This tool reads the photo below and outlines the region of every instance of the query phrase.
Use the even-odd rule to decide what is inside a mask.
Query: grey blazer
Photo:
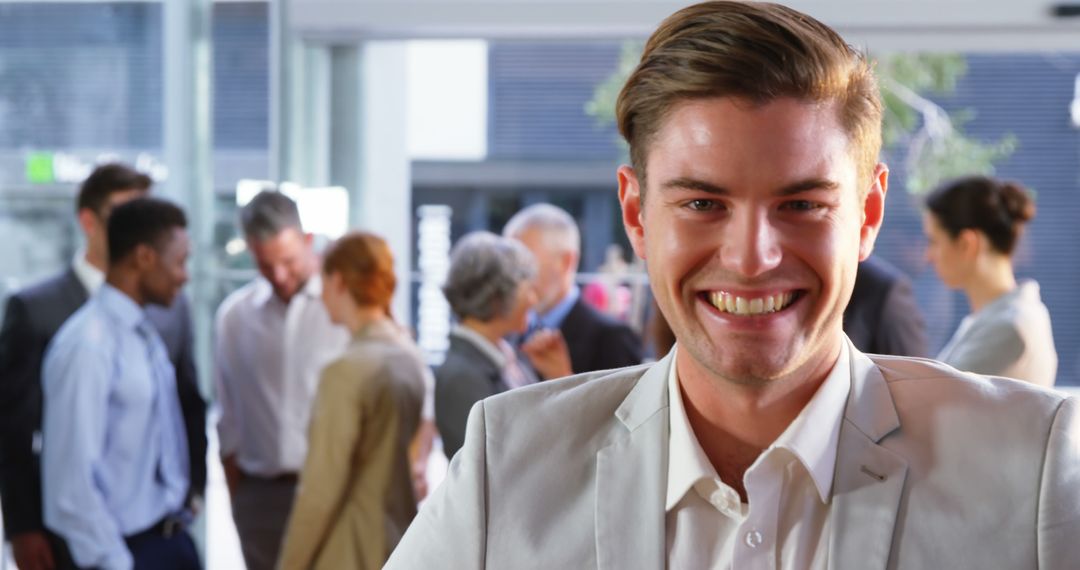
[[[469,411],[475,403],[487,397],[506,391],[507,386],[502,377],[502,372],[491,359],[470,342],[451,334],[449,347],[444,363],[434,370],[435,382],[435,410],[436,424],[441,437],[445,454],[449,459],[463,445]]]
[[[1080,558],[1080,413],[1078,400],[1012,380],[973,376],[929,360],[865,355],[850,347],[852,384],[841,430],[831,504],[828,567],[832,569],[1021,568],[1072,569]],[[574,377],[515,390],[479,403],[471,411],[465,446],[451,463],[446,480],[426,503],[387,564],[388,569],[560,568],[657,569],[666,567],[665,506],[668,425],[667,378],[671,355],[653,365]]]

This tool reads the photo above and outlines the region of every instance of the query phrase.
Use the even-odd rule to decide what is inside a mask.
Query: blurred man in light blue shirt
[[[138,199],[115,208],[108,222],[109,265],[104,286],[62,326],[47,351],[43,371],[44,404],[43,495],[45,525],[65,539],[78,566],[121,570],[148,568],[198,569],[201,562],[185,529],[187,518],[182,510],[190,475],[186,436],[175,383],[175,374],[163,342],[142,308],[147,304],[170,305],[187,279],[186,262],[190,248],[183,211],[168,202],[154,199]]]

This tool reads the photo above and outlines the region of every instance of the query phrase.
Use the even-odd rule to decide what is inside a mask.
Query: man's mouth
[[[770,314],[784,310],[804,295],[801,290],[793,290],[774,294],[758,296],[742,296],[720,291],[704,293],[706,300],[720,312],[740,316],[757,316]]]

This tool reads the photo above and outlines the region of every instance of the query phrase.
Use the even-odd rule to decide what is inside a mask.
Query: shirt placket
[[[779,455],[770,449],[747,473],[744,479],[749,507],[747,515],[737,529],[733,554],[733,568],[741,570],[776,570],[777,566],[779,500],[782,480]]]

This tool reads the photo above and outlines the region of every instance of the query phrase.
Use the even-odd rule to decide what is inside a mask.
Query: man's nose
[[[749,208],[734,212],[725,228],[723,237],[724,242],[721,248],[722,265],[729,271],[748,278],[756,277],[763,274],[779,265],[782,255],[778,230],[769,219],[767,211]]]

